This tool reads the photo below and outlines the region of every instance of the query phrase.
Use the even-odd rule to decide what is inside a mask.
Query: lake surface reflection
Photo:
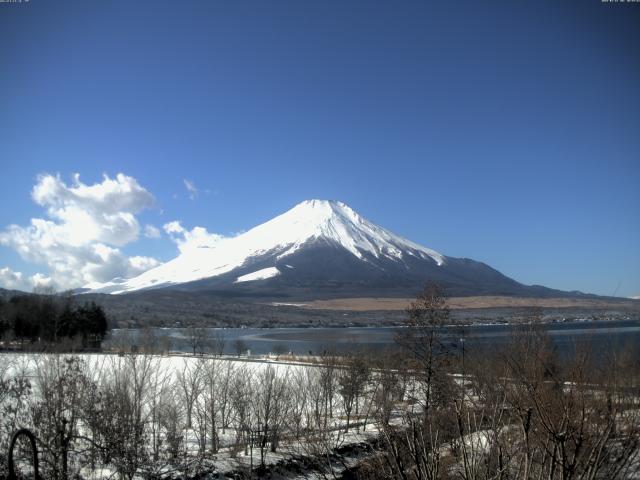
[[[327,350],[335,350],[341,352],[360,349],[381,350],[394,347],[394,339],[402,327],[350,327],[332,328],[244,328],[204,329],[209,340],[218,337],[224,338],[224,352],[234,354],[240,345],[252,354],[264,354],[272,352],[291,352],[297,354],[317,354]],[[603,352],[610,349],[621,350],[627,346],[640,346],[640,318],[634,320],[554,323],[544,326],[559,354],[570,354],[578,344],[590,343],[596,351]],[[448,327],[443,330],[443,344],[458,348],[464,341],[465,349],[491,352],[510,341],[512,335],[523,327],[506,325],[476,325],[460,327]],[[151,340],[162,342],[169,350],[189,352],[191,348],[188,329],[172,328],[158,328],[149,330],[117,329],[112,331],[110,342],[121,344],[143,345]],[[204,347],[210,350],[214,347]]]

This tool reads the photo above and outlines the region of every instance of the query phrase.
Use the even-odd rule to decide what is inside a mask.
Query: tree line
[[[52,292],[39,293],[14,295],[7,300],[0,299],[0,342],[6,348],[43,348],[53,345],[71,348],[99,348],[108,330],[108,321],[103,308],[93,302],[79,303],[70,296],[57,295]]]

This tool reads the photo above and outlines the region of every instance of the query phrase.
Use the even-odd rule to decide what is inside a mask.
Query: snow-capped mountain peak
[[[401,263],[406,256],[434,262],[438,267],[445,263],[446,257],[432,250],[409,241],[365,219],[347,205],[339,201],[317,200],[306,200],[284,213],[235,237],[224,238],[213,245],[186,251],[170,261],[126,281],[118,280],[99,285],[94,284],[86,286],[93,292],[122,293],[144,289],[162,287],[220,276],[259,261],[263,264],[254,275],[250,272],[237,276],[236,282],[245,282],[277,277],[280,272],[275,264],[306,246],[319,243],[343,248],[359,260],[366,261],[382,258]],[[271,265],[264,265],[264,261],[271,261]]]
[[[331,240],[345,248],[358,258],[362,258],[365,252],[377,257],[383,256],[399,258],[406,252],[419,252],[432,258],[439,264],[444,263],[444,257],[439,253],[416,244],[396,235],[385,229],[376,225],[362,217],[346,204],[338,201],[318,200],[308,200],[300,203],[284,214],[263,225],[271,227],[277,225],[289,231],[297,240],[292,245],[282,256],[291,253],[303,243],[311,239],[320,239]]]

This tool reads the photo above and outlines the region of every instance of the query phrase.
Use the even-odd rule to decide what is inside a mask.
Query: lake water
[[[253,354],[264,354],[276,351],[300,354],[318,354],[325,350],[347,351],[357,349],[383,350],[394,346],[394,338],[402,327],[354,327],[334,328],[241,328],[205,329],[209,338],[223,336],[225,353],[236,353],[238,341]],[[580,343],[589,342],[598,352],[607,349],[620,350],[628,345],[640,346],[640,319],[613,321],[589,321],[546,324],[546,329],[559,354],[569,353]],[[487,351],[495,350],[509,341],[516,330],[523,327],[504,325],[475,325],[462,327],[448,327],[443,331],[443,344],[459,347],[464,340],[465,349]],[[176,328],[160,328],[150,330],[154,341],[161,341],[171,350],[187,352],[191,350],[188,330]],[[149,331],[118,329],[112,331],[110,342],[143,345],[150,341]]]

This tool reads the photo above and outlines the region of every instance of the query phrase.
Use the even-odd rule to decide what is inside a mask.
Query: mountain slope
[[[484,264],[473,260],[448,257],[396,235],[362,217],[344,203],[320,200],[309,200],[299,204],[283,214],[236,237],[223,239],[214,245],[184,252],[174,259],[135,278],[87,286],[87,291],[120,294],[148,289],[167,288],[183,290],[207,290],[224,294],[321,298],[367,295],[401,296],[414,294],[425,281],[434,281],[446,287],[451,295],[506,295],[549,296],[563,293],[541,287],[526,287]]]

